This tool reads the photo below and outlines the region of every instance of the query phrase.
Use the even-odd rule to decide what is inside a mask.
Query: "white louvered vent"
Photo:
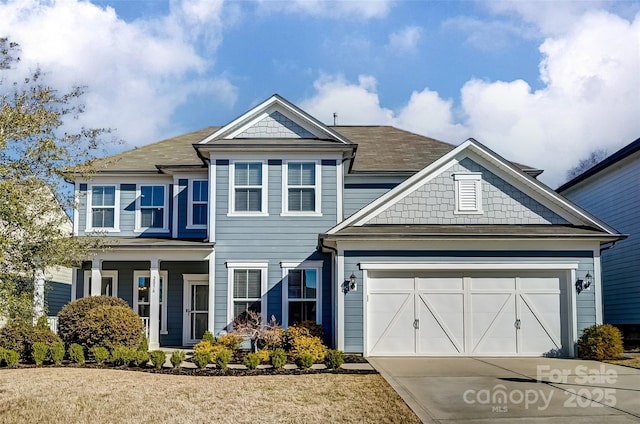
[[[455,174],[454,178],[456,182],[456,213],[482,213],[481,185],[481,174]]]

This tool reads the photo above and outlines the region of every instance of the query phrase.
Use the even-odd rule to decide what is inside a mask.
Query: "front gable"
[[[257,120],[257,122],[252,122],[250,126],[242,129],[234,138],[301,138],[312,139],[318,137],[300,125],[277,110],[273,110]]]

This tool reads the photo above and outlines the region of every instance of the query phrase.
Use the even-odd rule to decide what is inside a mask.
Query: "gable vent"
[[[481,174],[456,174],[454,176],[456,191],[456,213],[482,213],[481,185]]]

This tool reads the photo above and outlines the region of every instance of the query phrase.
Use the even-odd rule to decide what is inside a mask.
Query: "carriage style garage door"
[[[367,288],[366,314],[367,354],[371,356],[456,355],[515,355],[532,356],[564,354],[563,347],[567,338],[567,283],[562,271],[512,271],[462,271],[458,272],[424,271],[415,272],[401,271],[370,271],[366,282]]]

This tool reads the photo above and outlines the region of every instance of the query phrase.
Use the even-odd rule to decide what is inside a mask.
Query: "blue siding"
[[[631,324],[640,325],[640,288],[637,277],[640,273],[640,154],[636,153],[631,157],[571,188],[562,194],[621,232],[630,235],[627,239],[618,242],[613,249],[604,251],[601,258],[603,287],[603,309],[605,322],[615,324]]]
[[[189,239],[204,240],[207,236],[207,229],[187,229],[189,209],[188,204],[188,179],[180,179],[179,182],[178,205],[178,238],[183,239]]]
[[[406,179],[403,177],[381,177],[371,176],[366,178],[360,177],[356,177],[347,175],[344,179],[343,207],[344,218],[348,217],[398,185]]]
[[[53,316],[57,315],[61,308],[71,300],[71,285],[69,284],[52,281],[47,284],[45,292],[45,304],[47,308],[48,315]]]
[[[502,260],[512,260],[519,263],[528,258],[532,258],[532,262],[544,257],[548,263],[559,262],[565,262],[568,258],[579,263],[577,274],[583,276],[587,271],[593,273],[593,260],[591,252],[551,252],[501,251],[481,252],[449,251],[451,252],[405,251],[345,251],[343,282],[348,279],[352,272],[356,275],[358,281],[362,282],[363,274],[359,267],[360,262],[382,262],[386,263],[401,262],[416,262],[417,257],[427,261],[440,261],[445,262],[468,261],[477,258],[479,262],[488,257],[498,257]],[[363,287],[356,291],[347,293],[344,300],[344,350],[348,352],[363,352],[363,321],[364,317],[363,304],[363,295],[367,290]],[[577,298],[577,317],[578,335],[585,328],[595,323],[595,301],[594,290],[582,292]]]
[[[217,161],[217,173],[216,177],[218,198],[215,204],[216,212],[216,253],[215,276],[216,280],[215,331],[220,331],[227,325],[228,277],[227,261],[255,261],[268,262],[267,289],[267,305],[266,318],[274,314],[278,321],[282,322],[282,296],[281,287],[282,273],[281,262],[301,262],[305,260],[325,260],[323,272],[322,321],[329,338],[331,338],[331,256],[317,252],[318,234],[324,232],[336,224],[337,195],[336,190],[336,173],[337,169],[335,161],[322,161],[321,182],[321,208],[322,216],[281,216],[282,208],[282,162],[270,160],[268,164],[268,216],[246,217],[228,216],[229,168],[228,161]]]

